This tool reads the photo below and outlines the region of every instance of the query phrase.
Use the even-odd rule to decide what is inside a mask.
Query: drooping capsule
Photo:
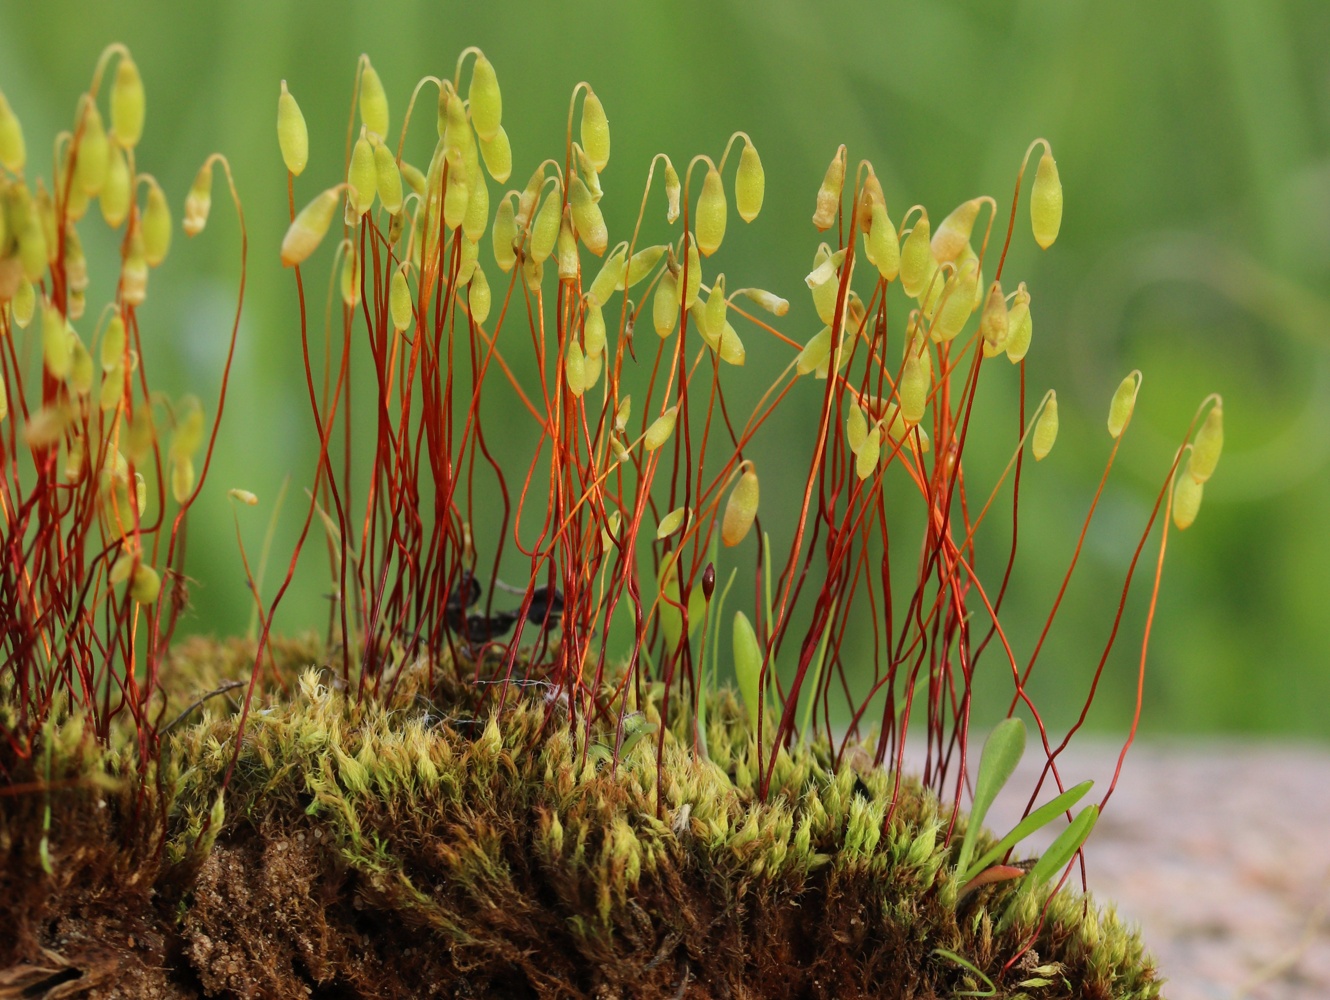
[[[1112,397],[1107,424],[1110,435],[1116,439],[1121,435],[1131,417],[1140,387],[1140,377],[1138,372],[1133,372],[1123,379]]]
[[[558,275],[560,280],[571,283],[577,280],[580,270],[580,259],[570,213],[566,209],[561,220],[555,255],[557,259]]]
[[[606,326],[603,311],[600,306],[588,301],[583,320],[583,341],[585,353],[588,358],[598,357],[604,353],[607,345]]]
[[[26,162],[26,146],[20,122],[14,113],[4,94],[0,91],[0,165],[14,174],[21,174]]]
[[[922,212],[901,247],[899,274],[902,288],[910,298],[917,299],[926,291],[937,265],[932,255],[930,243],[930,229],[927,214]]]
[[[597,256],[602,256],[608,245],[608,231],[600,209],[591,196],[590,192],[581,178],[575,175],[570,179],[569,192],[569,201],[573,219],[579,237],[588,250]]]
[[[569,390],[575,397],[580,397],[587,387],[585,366],[586,360],[583,350],[576,337],[570,337],[565,354],[565,380]]]
[[[1204,483],[1211,477],[1218,463],[1224,443],[1222,399],[1211,408],[1204,423],[1195,437],[1187,468],[1188,474],[1199,483]]]
[[[889,217],[884,203],[874,202],[871,208],[870,226],[864,231],[865,253],[869,260],[878,270],[882,278],[887,281],[893,281],[901,271],[901,248],[895,227]]]
[[[675,428],[678,412],[678,404],[669,408],[648,427],[643,440],[643,446],[646,451],[653,451],[658,449],[668,441]]]
[[[702,325],[704,334],[718,344],[727,322],[727,306],[724,273],[714,279],[704,307],[704,319]]]
[[[309,147],[308,131],[304,117],[294,96],[289,92],[286,81],[282,79],[278,105],[277,130],[279,145],[284,164],[292,175],[299,176],[307,166]]]
[[[835,277],[846,255],[843,249],[833,254],[826,243],[820,245],[815,253],[813,270],[805,277],[805,283],[809,287],[818,317],[824,324],[833,325],[835,321],[836,306],[839,295],[839,282]]]
[[[931,247],[934,258],[940,263],[956,261],[968,246],[976,219],[983,201],[977,197],[962,203],[947,216],[938,227],[931,240]]]
[[[71,331],[70,336],[70,349],[72,358],[69,376],[66,380],[67,386],[74,395],[80,397],[89,395],[94,383],[94,365],[92,357],[79,337]]]
[[[879,203],[886,208],[885,195],[880,182],[870,165],[866,178],[859,193],[858,210],[858,224],[861,231],[866,233],[872,228],[872,208]]]
[[[627,243],[619,246],[605,261],[593,282],[587,296],[589,301],[599,307],[609,302],[612,295],[623,287],[623,280],[626,267]]]
[[[387,145],[381,142],[374,146],[373,152],[376,178],[376,186],[380,201],[385,209],[392,215],[397,215],[401,210],[403,203],[403,191],[401,175],[394,155]]]
[[[186,456],[171,461],[171,474],[172,494],[177,504],[185,505],[193,492],[196,481],[195,467],[192,457]]]
[[[349,206],[355,216],[362,216],[371,209],[377,192],[377,173],[373,147],[364,127],[354,145],[347,176]]]
[[[159,574],[151,567],[144,565],[139,565],[134,569],[129,594],[135,602],[141,605],[151,605],[156,601],[160,593],[161,583]]]
[[[345,252],[340,277],[340,288],[342,299],[345,305],[353,309],[358,306],[361,300],[362,278],[362,266],[359,254],[349,240],[344,242]]]
[[[628,422],[631,416],[632,406],[631,393],[624,396],[616,408],[614,422],[615,433],[622,434],[626,432]]]
[[[751,463],[739,478],[730,495],[723,515],[721,536],[722,542],[727,548],[739,545],[748,534],[755,520],[760,500],[760,482]]]
[[[696,230],[698,248],[704,256],[709,256],[717,250],[724,238],[727,221],[727,203],[720,173],[713,167],[709,167],[706,174],[697,207]]]
[[[281,262],[288,267],[298,265],[308,258],[317,247],[328,231],[338,204],[341,186],[325,189],[301,210],[288,228],[281,247]]]
[[[1050,391],[1049,396],[1037,421],[1033,432],[1031,450],[1036,461],[1040,461],[1049,454],[1057,438],[1059,427],[1058,405],[1055,391]]]
[[[108,165],[110,146],[100,113],[89,95],[85,95],[80,102],[80,111],[82,122],[82,131],[79,138],[74,176],[74,182],[85,197],[95,197],[102,189],[105,179]]]
[[[1014,364],[1022,361],[1028,352],[1032,336],[1032,323],[1030,309],[1030,297],[1026,286],[1023,282],[1018,285],[1008,316],[1008,334],[1005,350],[1010,361]]]
[[[975,290],[978,279],[977,262],[966,262],[948,280],[932,329],[933,338],[945,343],[952,340],[960,333],[974,309]]]
[[[731,323],[725,321],[714,347],[722,361],[733,366],[744,366],[746,359],[746,350],[741,339]]]
[[[494,180],[502,185],[510,178],[512,167],[512,151],[509,138],[505,130],[500,126],[493,137],[487,139],[483,137],[479,139],[479,149],[486,168]]]
[[[700,258],[695,238],[690,238],[688,242],[688,247],[685,256],[685,274],[681,276],[683,280],[679,288],[684,308],[691,309],[698,299],[702,278],[702,271]]]
[[[518,232],[511,198],[506,197],[499,203],[492,230],[492,241],[494,257],[497,264],[504,273],[510,272],[516,260],[516,251],[514,247]]]
[[[751,223],[758,215],[763,204],[765,188],[765,177],[760,158],[754,146],[745,139],[735,179],[736,210],[745,223]]]
[[[678,530],[683,526],[689,508],[682,506],[671,511],[662,518],[657,528],[656,539],[661,541]]]
[[[667,249],[664,244],[650,246],[636,252],[629,260],[623,284],[625,288],[631,288],[640,282],[652,272]]]
[[[856,403],[851,403],[846,422],[846,440],[851,452],[857,452],[867,435],[868,427],[866,415],[860,406]]]
[[[36,292],[33,283],[25,276],[20,276],[17,289],[11,301],[11,315],[16,326],[20,329],[26,329],[34,315],[36,300]]]
[[[366,57],[361,77],[359,95],[359,106],[361,121],[370,132],[374,133],[381,139],[386,139],[389,133],[389,112],[387,96],[378,73]]]
[[[673,273],[666,270],[660,278],[653,296],[653,327],[660,338],[667,338],[673,330],[677,321],[679,309],[677,279]]]
[[[118,143],[113,143],[108,154],[108,160],[105,180],[99,195],[99,202],[103,218],[111,228],[118,228],[126,219],[130,209],[132,180],[130,176],[127,156]]]
[[[667,159],[665,168],[664,181],[667,204],[667,222],[672,223],[678,218],[680,210],[681,182],[672,162]]]
[[[796,369],[799,375],[806,375],[817,370],[827,363],[831,349],[831,326],[825,326],[807,342],[796,359]]]
[[[900,416],[909,424],[917,424],[923,419],[931,380],[931,357],[929,363],[922,360],[927,354],[927,347],[917,348],[912,345],[908,348],[899,386],[900,406]]]
[[[399,333],[407,329],[412,324],[414,317],[411,290],[404,271],[400,268],[394,271],[390,286],[389,304],[394,330]]]
[[[599,98],[588,88],[583,104],[580,128],[581,145],[598,173],[604,172],[610,156],[610,137],[608,120],[603,106]]]
[[[135,147],[141,138],[145,119],[145,92],[141,76],[135,61],[126,53],[119,62],[110,97],[111,126],[119,143],[127,149]]]
[[[472,122],[482,142],[492,140],[497,134],[501,126],[502,112],[502,98],[494,67],[484,54],[478,54],[474,63],[468,95]]]
[[[817,193],[815,208],[812,219],[814,225],[820,231],[827,231],[835,221],[839,211],[844,181],[845,165],[839,149],[830,163]]]
[[[492,292],[484,271],[480,266],[476,265],[473,269],[468,284],[468,306],[472,321],[478,324],[483,324],[488,317],[492,304]]]
[[[855,471],[858,479],[865,480],[871,476],[876,469],[880,458],[882,425],[876,422],[866,433],[863,440],[855,451]]]
[[[981,317],[979,331],[981,338],[984,357],[994,357],[1004,350],[1009,332],[1009,314],[1000,282],[994,281],[990,287]]]
[[[210,213],[212,181],[212,159],[210,156],[204,163],[198,172],[185,200],[184,215],[182,226],[187,235],[191,237],[199,234],[205,227]]]
[[[73,357],[71,331],[65,318],[52,302],[48,300],[43,304],[42,329],[42,345],[44,364],[52,378],[62,381],[71,373]]]
[[[1039,162],[1031,194],[1031,219],[1032,231],[1036,241],[1043,250],[1054,244],[1060,229],[1063,209],[1063,194],[1055,160],[1046,147]]]
[[[1187,473],[1176,476],[1174,488],[1172,514],[1175,525],[1180,530],[1186,530],[1195,520],[1202,502],[1205,485]]]

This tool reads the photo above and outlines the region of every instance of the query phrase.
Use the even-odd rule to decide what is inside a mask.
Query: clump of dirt
[[[275,663],[273,687],[251,718],[233,779],[220,802],[217,793],[234,745],[236,718],[213,698],[170,735],[159,781],[136,781],[122,758],[87,747],[62,764],[51,801],[51,873],[39,861],[46,794],[0,797],[0,887],[14,936],[0,940],[0,997],[455,997],[932,998],[969,990],[1034,1000],[1157,997],[1160,984],[1136,937],[1087,899],[1063,891],[1022,908],[1012,885],[994,885],[959,900],[945,812],[933,796],[906,779],[897,791],[892,776],[859,766],[835,767],[823,747],[803,748],[780,760],[766,801],[756,795],[757,754],[744,711],[727,691],[715,694],[708,711],[710,760],[692,754],[688,719],[667,719],[663,740],[645,739],[613,760],[614,726],[584,728],[552,714],[540,688],[516,693],[500,717],[487,713],[474,689],[415,670],[392,705],[355,704],[328,673]],[[227,656],[215,649],[199,672],[201,684],[217,682]],[[663,724],[654,702],[634,706],[648,725]]]

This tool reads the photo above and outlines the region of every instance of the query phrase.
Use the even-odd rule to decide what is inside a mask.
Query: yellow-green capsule
[[[736,208],[739,215],[746,223],[750,223],[757,217],[763,204],[765,187],[765,177],[760,158],[754,146],[745,140],[736,174],[735,183]]]
[[[37,283],[42,279],[47,265],[48,243],[40,220],[35,212],[29,212],[22,226],[18,229],[17,236],[18,255],[24,275],[29,282]]]
[[[87,94],[80,100],[80,114],[82,118],[82,131],[78,142],[74,181],[85,197],[94,197],[101,191],[106,177],[110,149],[108,140],[101,116],[95,104]]]
[[[145,94],[142,79],[135,61],[129,55],[123,55],[119,63],[110,96],[111,125],[118,141],[127,149],[136,146],[142,135],[145,118]]]
[[[1032,440],[1032,453],[1036,461],[1040,461],[1049,454],[1057,438],[1059,427],[1058,405],[1055,391],[1050,391],[1048,398],[1034,428]]]
[[[576,281],[580,272],[580,259],[570,214],[566,209],[561,220],[555,255],[557,259],[559,279],[570,283]]]
[[[602,372],[604,361],[604,352],[600,354],[586,357],[584,368],[584,381],[587,389],[593,388],[597,383]]]
[[[67,286],[71,293],[85,293],[89,283],[87,260],[76,228],[71,225],[66,228],[65,251],[65,272]],[[74,312],[67,302],[67,312]]]
[[[492,240],[494,257],[497,264],[504,273],[510,272],[516,260],[516,252],[514,246],[518,233],[511,197],[504,197],[499,204],[492,231]]]
[[[35,313],[36,295],[33,283],[25,276],[21,276],[18,283],[17,289],[11,302],[11,314],[15,323],[19,329],[26,329]]]
[[[478,54],[474,64],[468,95],[472,122],[482,142],[492,140],[501,128],[502,110],[502,98],[495,71],[489,60],[482,54]]]
[[[895,227],[888,215],[885,203],[874,201],[871,207],[870,225],[864,231],[865,254],[878,270],[882,278],[887,281],[893,281],[901,271],[901,248]]]
[[[606,325],[601,307],[592,302],[588,302],[583,321],[583,340],[585,353],[588,358],[599,357],[604,353],[607,345]]]
[[[447,155],[448,174],[443,203],[443,222],[448,231],[456,230],[464,220],[470,199],[470,192],[466,177],[465,163],[461,152],[457,149],[452,149]]]
[[[714,279],[704,307],[704,318],[705,332],[719,344],[719,337],[724,331],[727,321],[727,305],[724,273]]]
[[[562,203],[557,187],[545,199],[541,205],[532,224],[530,246],[530,258],[537,263],[542,263],[554,249],[559,233],[562,216]]]
[[[307,166],[309,146],[308,132],[304,117],[294,96],[289,92],[286,81],[282,79],[278,105],[277,132],[280,151],[287,170],[293,175],[299,176]]]
[[[673,330],[678,319],[679,307],[677,277],[667,269],[660,278],[653,296],[653,327],[660,338],[667,338]]]
[[[666,443],[673,433],[676,425],[678,412],[678,404],[668,409],[648,427],[643,440],[644,449],[649,452],[658,449]]]
[[[845,250],[839,250],[834,255],[825,243],[820,245],[815,253],[813,270],[806,276],[805,283],[810,288],[817,315],[824,324],[834,324],[836,304],[839,294],[839,282],[836,278],[838,270],[845,257]]]
[[[164,192],[154,181],[149,184],[145,207],[140,219],[143,244],[143,257],[150,267],[155,267],[161,264],[169,250],[172,230],[170,211]]]
[[[631,416],[631,394],[624,396],[618,405],[615,412],[614,425],[616,433],[622,434],[626,431],[628,422]]]
[[[623,243],[618,246],[605,261],[587,293],[588,300],[596,307],[602,306],[608,302],[613,294],[624,287],[624,276],[627,264],[626,258],[627,244]]]
[[[533,172],[526,186],[519,196],[519,202],[516,214],[518,228],[524,230],[529,226],[537,208],[537,204],[545,181],[544,164]]]
[[[679,291],[682,297],[682,305],[689,310],[698,300],[702,277],[702,268],[695,238],[688,240],[688,248],[685,256],[686,268],[686,279],[679,287]]]
[[[656,535],[657,540],[664,539],[678,530],[683,526],[689,509],[684,505],[669,512],[659,523]]]
[[[728,364],[736,366],[744,366],[746,359],[746,350],[741,339],[732,325],[727,320],[723,325],[714,347],[721,360]]]
[[[20,122],[14,113],[4,94],[0,91],[0,165],[14,174],[21,173],[26,163],[26,146]]]
[[[974,309],[975,289],[978,279],[977,265],[964,265],[948,281],[932,332],[933,338],[943,342],[949,342],[959,334]]]
[[[300,211],[287,230],[281,248],[281,262],[288,267],[298,265],[308,258],[317,247],[327,232],[336,210],[341,190],[340,186],[327,189],[312,200]]]
[[[404,271],[399,268],[394,272],[390,287],[390,311],[395,331],[399,333],[411,326],[414,317],[411,291]]]
[[[477,265],[472,272],[468,286],[468,305],[472,320],[478,324],[484,324],[490,312],[492,301],[491,290],[483,269]]]
[[[981,199],[975,198],[964,202],[950,213],[938,227],[931,241],[931,247],[934,258],[940,263],[956,261],[968,247],[972,231],[982,203]]]
[[[149,275],[149,266],[142,253],[142,238],[136,235],[131,238],[131,248],[122,265],[120,284],[121,296],[125,304],[133,306],[142,305],[146,298],[146,287]]]
[[[106,179],[97,198],[101,206],[101,216],[112,229],[117,229],[129,216],[130,186],[129,167],[129,159],[118,144],[112,144],[106,160]]]
[[[510,177],[512,168],[512,152],[509,138],[505,130],[500,126],[493,137],[488,139],[481,137],[479,141],[480,154],[492,178],[501,185]]]
[[[667,198],[667,222],[672,224],[679,217],[680,207],[681,185],[680,179],[672,163],[667,160],[665,170],[665,190]]]
[[[94,383],[94,365],[92,357],[79,337],[71,331],[70,336],[71,366],[69,375],[66,381],[69,388],[76,396],[89,396]]]
[[[119,403],[124,392],[125,376],[123,367],[117,366],[106,371],[101,384],[99,400],[101,411],[108,412],[115,409]]]
[[[126,328],[123,320],[117,311],[112,316],[103,332],[100,347],[100,359],[103,370],[109,372],[124,363],[125,359],[126,335]]]
[[[985,357],[993,357],[1004,351],[1010,327],[1010,319],[1005,297],[999,281],[994,281],[990,287],[981,317],[979,332],[982,340],[982,349]]]
[[[361,77],[359,95],[359,109],[362,122],[369,131],[376,134],[380,139],[386,139],[389,133],[389,113],[387,97],[381,79],[367,58]]]
[[[745,288],[735,294],[741,294],[765,310],[779,317],[786,315],[789,309],[789,301],[769,291],[758,288]]]
[[[464,238],[459,242],[459,259],[456,282],[459,288],[469,282],[478,264],[479,258],[479,245]]]
[[[665,253],[666,245],[653,245],[636,252],[629,260],[624,281],[624,288],[632,288],[650,274]]]
[[[343,302],[348,307],[355,308],[361,302],[362,269],[359,255],[347,240],[345,244],[346,250],[343,259],[340,281],[340,289]]]
[[[867,430],[864,439],[855,451],[855,467],[856,475],[861,481],[870,477],[877,467],[881,451],[881,441],[882,427],[881,423],[875,423],[872,428]]]
[[[377,190],[377,173],[373,147],[368,137],[366,128],[362,127],[361,134],[354,145],[347,176],[348,194],[348,203],[354,216],[362,216],[372,208]]]
[[[885,196],[879,180],[870,168],[859,195],[858,208],[858,223],[860,230],[866,233],[872,228],[872,210],[875,205],[880,204],[886,209]]]
[[[899,386],[900,416],[909,425],[918,424],[923,418],[930,386],[931,356],[927,363],[922,359],[928,355],[927,348],[917,351],[912,345],[908,350]]]
[[[1202,502],[1205,484],[1186,473],[1176,477],[1174,488],[1172,514],[1175,525],[1180,530],[1187,530],[1195,520]]]
[[[569,189],[569,200],[573,221],[582,242],[596,256],[602,255],[608,246],[608,232],[600,208],[596,204],[581,177],[574,175],[571,179]]]
[[[709,167],[705,177],[697,208],[696,229],[697,241],[700,252],[707,257],[713,254],[720,246],[725,234],[727,219],[727,203],[720,173],[713,167]]]
[[[929,221],[926,213],[922,213],[916,222],[901,247],[900,274],[901,285],[907,296],[917,299],[927,291],[937,266],[931,250]]]
[[[1107,425],[1110,434],[1114,439],[1120,436],[1131,418],[1140,385],[1139,372],[1133,372],[1123,379],[1112,397]]]
[[[73,362],[72,333],[65,318],[48,299],[43,305],[42,332],[43,359],[46,369],[54,379],[62,381],[68,377],[71,371]]]
[[[760,486],[758,476],[750,463],[748,468],[740,477],[733,489],[727,503],[722,522],[721,540],[726,547],[738,546],[750,532],[759,508],[760,496]]]
[[[851,404],[849,410],[846,421],[846,440],[851,452],[857,452],[867,436],[868,426],[865,413],[858,404]]]
[[[598,97],[588,88],[583,105],[580,127],[581,145],[598,173],[604,172],[610,156],[610,137],[608,121],[602,104]]]
[[[197,173],[185,200],[184,215],[182,226],[187,235],[192,237],[200,233],[205,227],[210,212],[212,181],[212,159],[208,158]]]
[[[474,178],[468,181],[468,197],[467,208],[462,221],[462,230],[467,239],[477,244],[482,239],[488,223],[489,209],[489,193],[487,183],[482,172],[476,171]]]
[[[845,172],[844,162],[838,149],[830,163],[817,193],[815,209],[812,219],[814,225],[821,231],[827,231],[835,221],[839,211]]]
[[[1188,474],[1199,483],[1204,483],[1211,477],[1219,460],[1224,442],[1222,401],[1218,401],[1211,409],[1204,423],[1195,438],[1187,469]]]
[[[832,331],[830,326],[825,326],[807,342],[796,359],[796,369],[799,375],[806,375],[816,371],[827,363],[831,349],[831,337]]]
[[[585,391],[588,386],[586,380],[586,360],[583,350],[575,337],[570,337],[565,356],[565,381],[570,392],[576,397],[580,397]]]
[[[139,565],[134,570],[130,590],[130,595],[135,602],[141,605],[151,605],[157,600],[160,593],[161,583],[159,574],[151,567],[144,565]]]
[[[423,197],[425,193],[426,181],[426,176],[419,168],[405,161],[401,161],[400,168],[403,178],[414,193]]]
[[[1008,317],[1008,335],[1005,348],[1009,360],[1013,363],[1021,362],[1028,352],[1032,335],[1032,325],[1030,309],[1030,296],[1023,281],[1016,291]]]
[[[1055,160],[1046,148],[1039,162],[1031,196],[1031,224],[1034,237],[1041,248],[1046,249],[1054,243],[1060,230],[1063,207],[1063,195]]]
[[[393,216],[399,213],[403,203],[403,191],[401,175],[395,157],[386,144],[380,142],[373,149],[373,155],[376,179],[376,188],[383,207]]]

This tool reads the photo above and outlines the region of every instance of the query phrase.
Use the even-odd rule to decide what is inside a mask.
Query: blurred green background
[[[310,122],[312,167],[297,185],[298,202],[338,179],[356,56],[369,52],[390,93],[395,130],[413,84],[423,74],[449,75],[463,46],[481,45],[499,71],[518,187],[541,157],[562,154],[568,94],[581,78],[593,83],[610,116],[614,145],[604,205],[613,241],[628,235],[651,154],[719,153],[732,129],[746,129],[762,153],[767,176],[767,207],[752,228],[733,223],[717,264],[737,284],[765,285],[796,303],[782,328],[803,340],[817,328],[802,282],[818,240],[809,220],[814,193],[837,143],[875,164],[894,216],[923,201],[937,220],[965,197],[991,192],[1006,210],[1022,152],[1040,134],[1052,141],[1067,197],[1062,236],[1047,254],[1035,249],[1022,215],[1007,270],[1007,288],[1024,278],[1034,295],[1035,341],[1028,363],[1031,393],[1058,387],[1064,431],[1052,459],[1029,471],[1023,552],[1008,609],[1018,647],[1028,649],[1054,594],[1109,447],[1102,423],[1113,387],[1134,366],[1146,373],[1136,417],[1065,607],[1036,674],[1040,697],[1065,724],[1079,703],[1107,630],[1130,553],[1191,411],[1209,390],[1224,393],[1228,448],[1194,529],[1172,537],[1151,653],[1144,727],[1147,732],[1269,732],[1324,737],[1330,692],[1330,531],[1330,65],[1330,12],[1322,0],[883,2],[472,3],[119,0],[114,3],[0,0],[0,85],[25,124],[32,168],[49,174],[49,137],[68,125],[101,47],[116,39],[131,47],[148,86],[149,116],[139,164],[159,176],[177,210],[201,160],[214,149],[231,157],[251,232],[249,286],[235,377],[210,483],[191,517],[192,630],[243,631],[250,613],[225,488],[241,485],[266,501],[242,515],[247,548],[257,551],[272,499],[289,473],[293,500],[311,479],[316,443],[304,396],[293,283],[276,258],[288,211],[273,122],[279,81],[286,78]],[[156,387],[198,392],[210,409],[236,291],[236,234],[219,187],[208,234],[189,243],[179,234],[141,312]],[[1131,711],[1142,602],[1137,600],[1090,724],[1119,732]],[[317,627],[326,619],[326,571],[312,558],[279,616],[279,629]],[[1007,419],[978,440],[980,470],[999,471],[1010,448],[1011,369],[993,376],[992,409]],[[282,514],[267,591],[283,569],[300,516],[293,501]],[[114,251],[103,224],[83,226],[91,258]],[[797,430],[817,405],[813,390],[773,431]],[[793,491],[765,477],[764,511],[793,501]],[[771,376],[788,358],[762,358],[749,346],[750,367]]]

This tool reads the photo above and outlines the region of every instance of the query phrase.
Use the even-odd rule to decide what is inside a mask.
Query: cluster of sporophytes
[[[1041,461],[1058,436],[1057,394],[1028,405],[1024,359],[1032,341],[1031,291],[1003,276],[1031,155],[1041,149],[1028,199],[1034,241],[1050,247],[1062,223],[1062,188],[1048,143],[1037,139],[1022,162],[999,251],[994,198],[970,198],[935,224],[919,204],[894,217],[871,165],[837,149],[816,195],[813,224],[822,236],[806,279],[820,329],[782,332],[787,300],[716,271],[732,209],[751,224],[764,206],[763,163],[751,138],[736,132],[717,157],[652,158],[634,229],[613,245],[600,206],[611,151],[608,112],[587,83],[573,89],[563,157],[541,161],[524,186],[501,193],[513,163],[494,66],[476,48],[463,51],[453,78],[423,78],[394,134],[385,87],[363,56],[338,180],[306,203],[295,191],[311,157],[303,115],[283,83],[277,133],[289,179],[290,221],[280,257],[294,274],[318,462],[298,548],[270,604],[236,714],[186,725],[163,746],[165,652],[184,599],[180,529],[209,464],[198,403],[171,406],[148,393],[135,314],[149,270],[169,244],[170,216],[158,185],[133,169],[143,90],[129,57],[113,46],[57,150],[53,195],[24,184],[22,133],[0,97],[0,164],[6,170],[0,250],[4,389],[15,408],[4,438],[5,591],[4,762],[30,760],[52,715],[79,714],[106,745],[118,720],[132,721],[139,772],[169,776],[162,836],[172,868],[197,878],[236,829],[284,829],[306,812],[337,850],[318,855],[409,928],[442,935],[471,962],[478,953],[555,992],[592,988],[554,961],[531,962],[530,927],[577,938],[581,961],[619,954],[584,942],[650,938],[652,955],[706,953],[697,929],[735,905],[728,957],[743,972],[744,910],[824,901],[842,947],[875,942],[839,996],[882,983],[888,951],[917,962],[921,996],[945,987],[1037,996],[1155,996],[1159,987],[1132,937],[1060,888],[1111,789],[1077,815],[1038,864],[1007,863],[1018,841],[1079,803],[1089,784],[1066,787],[1057,762],[1086,712],[1059,741],[1048,732],[1026,687],[1097,509],[1102,481],[1040,639],[1027,655],[1013,649],[999,616],[1016,559],[1025,446]],[[1035,720],[1056,796],[998,842],[976,833],[1025,744],[1022,722],[999,725],[976,772],[967,753],[975,671],[988,648],[1012,681],[1011,706]],[[1158,556],[1140,657],[1137,710],[1169,524],[1190,525],[1222,447],[1222,403],[1212,396],[1197,410],[1142,528],[1084,707],[1107,664],[1141,555],[1158,528]],[[337,598],[324,675],[295,682],[271,656],[273,618],[316,517],[326,538]],[[75,225],[93,198],[125,234],[116,300],[98,320],[102,382],[76,330],[87,276]],[[996,483],[976,490],[963,461],[980,376],[1018,380],[1012,458]],[[780,406],[810,409],[808,467],[757,469],[753,445]],[[309,258],[331,242],[339,291],[327,345],[311,343],[304,277]],[[976,535],[1003,490],[1011,491],[1010,551],[993,590],[976,569]],[[746,416],[731,401],[749,349],[784,356],[785,368]],[[494,400],[530,416],[538,443],[530,455],[485,434]],[[1141,374],[1132,372],[1111,399],[1105,481],[1130,422]],[[15,338],[41,308],[40,391],[25,392]],[[761,510],[761,478],[798,479],[798,509],[786,520]],[[499,569],[511,548],[527,566],[516,611],[495,608]],[[372,398],[354,412],[372,431],[367,456],[352,445],[352,389],[357,371],[372,372]],[[429,161],[405,158],[412,124],[438,95]],[[212,158],[186,200],[185,229],[195,233],[207,218]],[[464,915],[503,900],[514,922],[487,940]],[[707,917],[654,934],[686,886]],[[103,66],[120,52],[106,131],[96,103]],[[903,776],[911,725],[927,746],[921,781]],[[870,655],[854,662],[842,652],[853,623],[871,630]],[[482,539],[471,527],[482,507],[501,510],[499,531]],[[749,606],[726,611],[739,572],[754,583]],[[769,929],[772,952],[814,969]],[[734,674],[741,700],[716,692],[717,677]],[[659,906],[632,902],[651,875]],[[891,549],[919,543],[908,570]],[[624,982],[664,965],[624,965]],[[535,914],[552,897],[559,929]],[[975,814],[968,824],[959,807],[972,785]]]

